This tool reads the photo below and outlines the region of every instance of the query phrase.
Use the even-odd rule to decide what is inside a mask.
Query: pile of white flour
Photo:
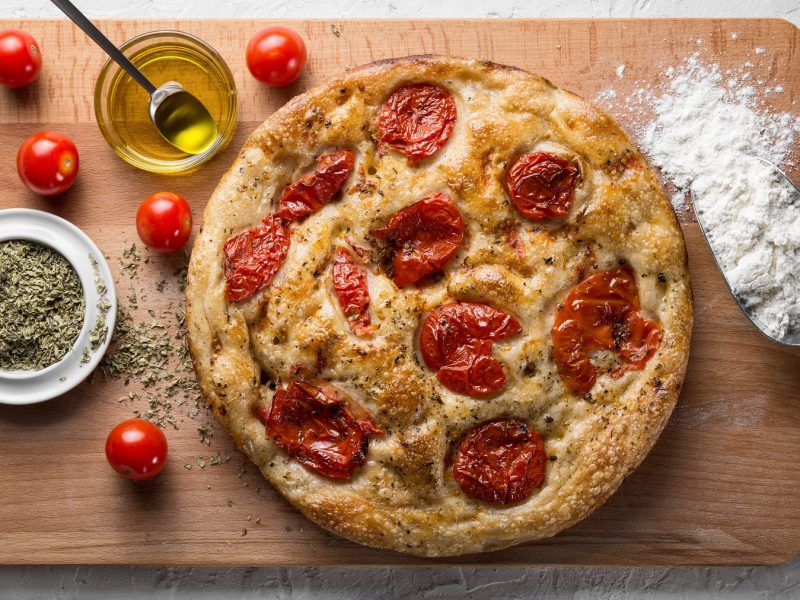
[[[662,91],[643,86],[626,98],[622,107],[630,113],[648,104],[655,109],[655,119],[639,132],[641,145],[654,163],[679,191],[673,199],[677,210],[686,210],[685,200],[687,192],[693,192],[700,219],[707,227],[711,244],[736,295],[748,305],[766,328],[778,334],[800,329],[800,200],[797,193],[766,165],[753,157],[760,156],[779,164],[784,161],[800,126],[800,119],[787,114],[770,114],[757,107],[750,62],[736,72],[722,72],[717,65],[704,65],[696,54],[680,66],[666,70],[668,83]],[[614,93],[606,90],[596,99],[615,113]],[[774,88],[769,93],[782,92],[782,88]]]

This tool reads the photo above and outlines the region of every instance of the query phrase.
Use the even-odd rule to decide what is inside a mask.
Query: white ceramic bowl
[[[105,257],[86,234],[70,222],[46,212],[29,209],[0,209],[0,241],[16,239],[32,241],[51,248],[62,255],[73,267],[82,285],[85,305],[85,314],[82,328],[71,349],[58,362],[38,371],[20,370],[16,371],[0,370],[0,403],[20,405],[44,401],[63,394],[81,383],[98,365],[108,347],[114,330],[117,305],[113,279]],[[92,259],[96,262],[98,273],[106,287],[105,300],[110,306],[105,318],[108,332],[104,341],[96,350],[91,351],[90,336],[100,312],[97,306],[100,299],[95,281],[95,268]],[[89,361],[82,362],[84,348],[89,350]]]

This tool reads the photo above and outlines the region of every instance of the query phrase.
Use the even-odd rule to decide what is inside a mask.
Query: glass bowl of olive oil
[[[115,152],[124,160],[137,168],[156,173],[177,173],[191,170],[207,161],[227,146],[235,132],[237,120],[237,93],[232,73],[220,55],[205,42],[190,34],[174,31],[157,31],[140,35],[122,44],[121,50],[150,80],[157,87],[172,81],[177,82],[204,105],[215,120],[218,133],[217,139],[199,154],[189,154],[178,149],[165,140],[152,123],[149,111],[149,95],[111,59],[102,68],[95,87],[94,100],[95,114],[103,136]]]

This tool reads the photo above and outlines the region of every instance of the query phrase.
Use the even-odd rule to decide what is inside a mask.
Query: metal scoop
[[[178,149],[189,154],[199,154],[208,149],[214,142],[218,136],[214,120],[204,105],[175,81],[168,82],[157,88],[83,13],[68,0],[50,0],[57,7],[79,27],[150,95],[149,111],[150,118],[156,128],[165,140]],[[182,134],[190,131],[195,132],[200,131],[207,132],[198,140],[197,135],[187,136]]]
[[[788,176],[784,171],[780,169],[777,165],[770,161],[759,156],[749,155],[756,159],[768,166],[778,173],[794,188],[796,192],[800,195],[800,189]]]
[[[748,306],[744,299],[735,292],[728,279],[724,269],[717,256],[709,237],[707,228],[700,211],[698,210],[696,198],[694,192],[690,190],[690,194],[694,211],[702,233],[712,253],[715,262],[731,294],[744,314],[761,333],[773,341],[790,346],[800,346],[800,328],[790,329],[782,335],[767,328],[753,312],[752,308]],[[777,171],[800,195],[800,189],[790,180],[786,174],[773,163],[760,157],[752,156]]]

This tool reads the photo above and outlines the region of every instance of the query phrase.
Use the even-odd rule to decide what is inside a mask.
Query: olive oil
[[[150,97],[131,77],[120,69],[110,81],[106,98],[109,119],[118,136],[124,141],[127,153],[140,155],[151,161],[169,163],[178,161],[192,154],[199,154],[213,146],[219,136],[217,120],[230,112],[230,104],[236,100],[218,67],[194,47],[177,40],[139,48],[128,57],[156,87],[171,81],[179,82],[188,95],[179,93],[169,97],[164,102],[179,103],[179,110],[162,111],[171,117],[158,124],[176,145],[169,143],[160,133],[151,120],[149,111]],[[194,120],[204,113],[203,105],[211,118]],[[201,103],[199,107],[191,99],[192,95]],[[162,110],[160,106],[156,114],[157,121]],[[188,121],[194,123],[193,127],[185,127]]]
[[[165,139],[174,146],[189,154],[199,154],[210,148],[217,139],[219,135],[216,123],[213,117],[202,103],[192,95],[184,91],[178,91],[165,97],[156,109],[153,117],[154,125]]]

